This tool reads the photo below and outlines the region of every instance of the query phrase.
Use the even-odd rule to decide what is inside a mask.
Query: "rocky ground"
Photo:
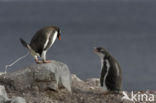
[[[156,103],[156,102],[136,102],[138,101],[133,102],[128,100],[124,100],[120,99],[124,96],[121,94],[113,94],[103,95],[101,91],[100,90],[99,83],[99,79],[95,78],[89,79],[85,81],[80,80],[76,75],[72,75],[73,85],[72,89],[73,91],[71,95],[67,90],[63,89],[63,88],[58,91],[52,91],[48,90],[40,93],[30,92],[20,93],[16,92],[12,93],[8,93],[9,97],[11,98],[13,96],[20,96],[25,98],[27,102],[28,103]],[[148,92],[147,94],[151,93],[156,95],[156,92],[152,91],[153,92],[146,91]],[[146,92],[142,92],[140,93],[144,93]],[[156,101],[156,98],[155,99]]]
[[[70,91],[70,87],[69,84],[64,86],[58,86],[60,85],[59,83],[57,88],[57,82],[63,82],[58,79],[55,80],[54,78],[59,77],[61,78],[61,76],[64,75],[59,73],[65,73],[67,74],[63,76],[67,79],[63,79],[67,82],[70,83],[70,79],[66,75],[70,75],[68,67],[66,65],[59,62],[53,62],[53,64],[51,65],[35,65],[27,67],[19,71],[16,71],[10,74],[0,76],[0,84],[5,86],[9,98],[11,98],[19,96],[24,98],[27,102],[28,103],[156,103],[156,102],[133,102],[129,100],[122,100],[121,98],[123,97],[123,93],[119,94],[110,94],[104,95],[101,91],[101,89],[99,85],[99,79],[97,78],[91,78],[84,81],[78,78],[76,75],[72,74],[71,77],[72,82],[71,86],[72,90],[72,94]],[[143,92],[139,93],[142,94],[146,92],[146,94],[154,94],[155,98],[156,96],[156,92],[152,91],[147,91]],[[130,92],[126,94],[130,95]],[[15,103],[19,103],[17,102],[12,102]],[[63,72],[62,72],[62,68],[63,68]],[[35,71],[37,70],[38,72]],[[42,70],[42,75],[41,73]],[[55,75],[52,74],[54,73]],[[8,102],[3,102],[6,103]]]
[[[72,94],[67,91],[67,90],[63,88],[58,91],[54,91],[48,90],[41,92],[31,91],[33,92],[28,91],[22,92],[12,92],[8,93],[9,97],[16,96],[24,97],[28,103],[132,103],[127,101],[122,101],[121,99],[122,95],[120,94],[115,94],[103,95],[100,91],[100,87],[98,86],[99,82],[99,80],[95,78],[91,79],[89,79],[85,81],[80,80],[76,75],[72,75],[73,84],[72,89]]]

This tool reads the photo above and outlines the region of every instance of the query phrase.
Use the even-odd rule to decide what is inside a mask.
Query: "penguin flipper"
[[[26,41],[21,38],[20,37],[20,41],[23,46],[27,48],[28,48],[28,45]]]

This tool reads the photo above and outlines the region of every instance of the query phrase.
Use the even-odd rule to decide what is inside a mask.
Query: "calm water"
[[[156,2],[89,2],[85,2],[0,2],[0,32],[1,30],[0,39],[0,67],[1,67],[0,71],[4,71],[4,65],[12,62],[12,61],[25,54],[27,51],[19,42],[20,37],[24,38],[25,40],[29,42],[34,33],[40,28],[51,24],[60,26],[62,33],[62,41],[57,40],[51,49],[47,53],[47,58],[56,60],[61,61],[67,64],[72,72],[73,73],[77,74],[80,78],[85,79],[92,77],[99,77],[100,69],[100,61],[98,57],[93,52],[93,47],[98,46],[102,46],[108,49],[111,53],[119,62],[121,66],[123,71],[124,87],[125,90],[142,90],[149,89],[156,90],[156,64],[156,20]],[[33,58],[30,56],[23,60],[22,60],[9,69],[13,70],[18,69],[34,62]]]

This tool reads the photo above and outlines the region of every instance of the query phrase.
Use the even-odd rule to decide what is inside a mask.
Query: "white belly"
[[[106,86],[106,78],[108,74],[110,66],[109,61],[108,60],[104,60],[106,61],[107,70],[105,75],[104,78],[102,89],[103,91],[107,91],[108,90]]]
[[[58,33],[57,30],[54,34],[53,38],[52,39],[52,44],[49,46],[51,47],[55,41],[57,37]]]
[[[57,37],[58,33],[57,30],[54,34],[53,38],[52,36],[52,41],[49,47],[50,48],[54,43]],[[44,48],[46,48],[48,44],[50,35],[49,36],[47,40],[44,45]]]

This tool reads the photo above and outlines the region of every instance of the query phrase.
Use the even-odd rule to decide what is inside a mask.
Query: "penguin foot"
[[[38,64],[42,64],[44,62],[37,60],[39,59],[35,59],[35,62]]]
[[[44,62],[40,61],[35,62],[38,64],[42,64]]]
[[[43,63],[51,63],[51,60],[43,60]]]

